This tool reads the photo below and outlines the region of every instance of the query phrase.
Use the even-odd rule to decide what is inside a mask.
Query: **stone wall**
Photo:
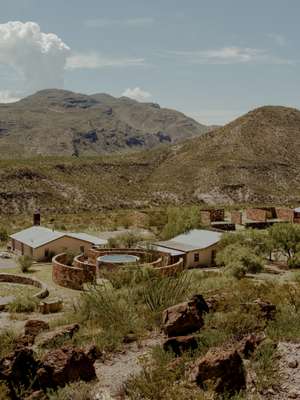
[[[200,213],[200,220],[203,225],[210,225],[212,221],[213,222],[224,221],[225,217],[225,213],[224,209],[211,209],[207,210],[201,210]]]
[[[267,211],[264,209],[254,208],[250,208],[246,210],[246,218],[249,220],[255,221],[264,222],[267,220]]]
[[[155,269],[163,276],[171,276],[180,272],[183,271],[184,267],[184,263],[182,258],[180,258],[177,262],[171,265],[160,267]]]
[[[40,289],[42,289],[37,293],[33,296],[39,299],[41,299],[46,298],[49,294],[49,292],[47,286],[42,282],[35,278],[18,275],[2,273],[0,273],[0,282],[12,283],[16,284],[31,285]]]
[[[151,251],[147,251],[140,249],[130,249],[120,248],[102,249],[94,247],[90,248],[87,253],[88,258],[88,262],[92,264],[96,264],[97,258],[101,256],[113,254],[122,254],[133,255],[139,257],[141,261],[141,263],[150,263],[155,261],[159,258],[159,254],[155,252]]]
[[[242,212],[240,211],[232,211],[231,214],[231,223],[235,224],[242,225]]]
[[[94,280],[95,276],[88,268],[80,268],[64,264],[66,259],[66,254],[59,254],[53,258],[52,262],[53,266],[52,273],[52,278],[55,283],[61,286],[77,290],[83,290],[83,284]]]
[[[294,218],[294,210],[287,208],[276,208],[276,217],[282,221],[293,222]]]

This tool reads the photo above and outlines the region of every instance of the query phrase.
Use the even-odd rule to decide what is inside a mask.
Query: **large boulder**
[[[187,335],[196,331],[200,329],[204,325],[203,314],[208,312],[209,310],[208,306],[205,301],[202,295],[194,295],[190,301],[184,302],[168,308],[169,309],[164,310],[162,318],[162,327],[164,332],[170,337]]]
[[[35,360],[33,350],[27,347],[18,347],[6,357],[0,360],[0,380],[5,381],[10,389],[10,397],[13,399],[18,398],[17,392],[22,389],[23,390],[31,389],[35,387],[36,383],[34,380],[35,375],[39,365],[39,363]]]
[[[226,350],[221,348],[209,350],[206,355],[198,359],[191,368],[189,375],[190,380],[195,383],[204,390],[208,389],[213,390],[218,394],[225,393],[231,395],[237,393],[246,388],[246,374],[244,368],[242,359],[236,349]]]
[[[86,354],[82,349],[78,349],[71,347],[65,347],[49,351],[41,361],[41,365],[37,372],[37,377],[41,388],[49,388],[64,387],[67,383],[79,380],[88,382],[96,378],[96,375],[94,365],[95,360],[91,358],[91,354]]]
[[[246,336],[237,344],[236,348],[241,356],[241,357],[245,358],[249,358],[259,345],[266,339],[266,335],[264,333],[258,334],[253,333]]]
[[[194,350],[198,348],[198,342],[196,337],[192,335],[188,335],[190,336],[182,336],[174,337],[166,339],[164,343],[163,342],[163,347],[165,351],[172,351],[177,356],[181,356],[183,352]]]
[[[43,331],[49,330],[50,328],[48,323],[44,321],[40,320],[28,320],[25,324],[24,328],[24,332],[26,336],[30,336],[35,337],[40,333]]]

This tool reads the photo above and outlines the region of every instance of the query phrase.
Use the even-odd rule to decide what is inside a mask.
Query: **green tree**
[[[27,255],[23,255],[18,258],[18,264],[22,272],[25,273],[29,272],[32,265],[33,261],[31,257]]]
[[[275,249],[280,252],[287,257],[288,263],[300,249],[300,225],[287,223],[282,224],[276,224],[271,227],[269,231],[270,237],[273,242]]]

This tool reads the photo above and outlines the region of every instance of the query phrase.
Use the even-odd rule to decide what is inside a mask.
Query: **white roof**
[[[299,213],[300,213],[300,207],[297,208],[296,209],[295,207],[294,212]]]
[[[16,233],[10,236],[12,238],[33,248],[37,248],[43,245],[58,239],[66,236],[71,237],[91,243],[97,245],[103,245],[107,243],[107,241],[94,236],[83,233],[61,232],[47,228],[39,226],[34,226]]]
[[[195,229],[190,231],[183,234],[177,236],[170,240],[166,241],[161,241],[155,244],[160,246],[187,252],[190,251],[207,248],[219,242],[221,238],[222,234],[218,232],[206,230],[201,230]]]
[[[168,248],[157,245],[153,245],[151,248],[156,251],[164,253],[169,254],[172,256],[178,256],[186,254],[184,252],[173,249]]]

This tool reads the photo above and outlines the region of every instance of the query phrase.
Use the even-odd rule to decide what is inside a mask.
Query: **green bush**
[[[288,223],[283,224],[276,224],[271,227],[269,231],[271,237],[273,241],[275,249],[280,252],[287,257],[288,261],[299,251],[300,235],[300,225]]]
[[[8,308],[10,313],[28,313],[36,311],[38,300],[30,296],[25,296],[21,294],[20,294],[9,304]]]
[[[82,382],[77,382],[64,386],[66,387],[60,388],[56,391],[52,390],[48,390],[47,395],[49,400],[92,400],[95,398],[92,392],[92,388],[90,384]]]
[[[6,229],[1,227],[0,230],[0,242],[4,242],[4,243],[8,241],[9,237],[8,233]]]
[[[3,330],[0,334],[0,344],[1,342],[0,351],[0,359],[4,357],[13,349],[14,343],[17,337],[17,335],[15,331],[11,329],[6,329],[8,330]]]
[[[167,213],[167,223],[162,230],[161,237],[166,240],[171,238],[175,236],[188,231],[192,229],[199,228],[200,226],[200,214],[199,209],[196,205],[191,207],[180,207],[182,208],[172,207],[168,208]]]
[[[257,255],[252,249],[247,246],[241,246],[233,244],[228,245],[219,252],[218,253],[216,259],[217,265],[225,267],[225,272],[239,279],[243,277],[247,273],[257,273],[263,271],[263,262],[262,258]]]
[[[32,257],[31,257],[27,255],[23,255],[18,258],[18,264],[22,272],[25,273],[29,272],[33,262]]]
[[[291,269],[295,269],[300,268],[300,252],[298,252],[292,256],[288,261],[288,267]]]

